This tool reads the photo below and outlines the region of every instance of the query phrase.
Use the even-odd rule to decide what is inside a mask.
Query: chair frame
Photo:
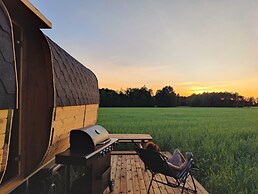
[[[140,148],[136,148],[135,150],[145,165],[145,170],[149,170],[152,174],[152,178],[148,187],[148,194],[149,194],[150,189],[153,182],[153,181],[175,188],[181,188],[181,194],[183,194],[184,190],[191,191],[189,192],[197,193],[197,191],[194,179],[191,172],[193,163],[193,159],[191,159],[187,165],[182,171],[178,172],[174,172],[168,165],[166,157],[161,153],[156,151],[148,150]],[[156,157],[158,156],[160,161],[158,161],[162,167],[161,171],[160,171],[156,169],[155,170],[151,164],[152,163],[156,161],[148,162],[145,157],[144,154],[155,155]],[[185,187],[186,181],[188,177],[191,177],[194,188],[194,189],[189,188]],[[159,180],[155,179],[156,174],[161,174],[165,176],[167,182],[163,182]],[[168,177],[169,177],[173,178],[176,182],[177,183],[173,183],[169,182]]]

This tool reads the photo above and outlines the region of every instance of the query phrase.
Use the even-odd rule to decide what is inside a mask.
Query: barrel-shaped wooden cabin
[[[95,74],[72,57],[49,38],[44,35],[40,29],[45,28],[51,28],[51,23],[35,8],[26,0],[0,0],[0,176],[1,180],[0,191],[9,191],[17,186],[28,177],[53,160],[55,155],[69,147],[69,134],[70,130],[92,125],[96,124],[99,99],[98,82]]]

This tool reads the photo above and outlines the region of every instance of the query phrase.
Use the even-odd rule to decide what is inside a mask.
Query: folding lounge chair
[[[148,188],[148,194],[153,181],[155,181],[159,183],[173,187],[177,187],[182,188],[182,190],[181,194],[183,194],[184,190],[190,191],[194,193],[197,193],[196,187],[191,171],[193,163],[193,159],[191,159],[186,167],[182,171],[178,172],[173,171],[169,166],[164,155],[156,151],[148,150],[140,148],[136,148],[135,150],[147,168],[151,173],[152,174],[152,178],[150,184]],[[190,176],[191,178],[193,183],[194,189],[187,188],[185,187],[186,181],[186,179]],[[159,180],[155,179],[155,175],[160,174],[158,173],[165,175],[166,179],[166,183]],[[167,176],[172,178],[175,179],[176,183],[172,183],[168,181]]]

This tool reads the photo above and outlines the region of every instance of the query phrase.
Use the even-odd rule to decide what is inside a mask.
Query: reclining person
[[[179,149],[175,149],[173,154],[172,157],[168,158],[167,161],[167,162],[169,166],[172,170],[180,172],[181,171],[185,168],[193,156],[194,155],[190,152],[186,152],[185,158],[183,155],[180,151]],[[150,143],[147,143],[146,148],[147,150],[160,151],[160,149],[158,145],[152,142],[148,142]],[[167,158],[166,155],[165,158]]]

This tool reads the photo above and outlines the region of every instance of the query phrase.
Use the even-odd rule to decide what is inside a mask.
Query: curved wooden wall
[[[26,176],[33,172],[39,165],[43,158],[48,147],[51,126],[52,114],[54,103],[53,77],[51,59],[47,42],[46,42],[44,34],[38,29],[29,26],[23,27],[23,62],[21,66],[21,71],[20,80],[21,84],[20,89],[20,105],[19,109],[20,115],[21,147],[21,175]]]
[[[69,133],[72,129],[76,129],[96,124],[99,99],[98,81],[94,73],[84,66],[56,44],[50,38],[46,37],[47,41],[48,41],[52,59],[53,71],[53,77],[55,96],[55,106],[53,110],[51,133],[48,149],[43,164],[53,158],[58,153],[65,150],[69,147]]]

